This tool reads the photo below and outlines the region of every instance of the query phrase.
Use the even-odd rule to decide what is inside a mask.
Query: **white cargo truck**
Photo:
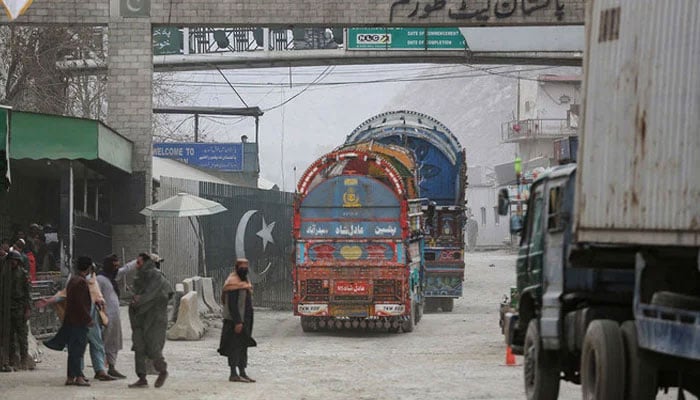
[[[523,225],[520,252],[517,263],[517,288],[502,312],[502,324],[507,343],[524,356],[524,377],[527,399],[557,399],[560,379],[581,384],[584,400],[642,400],[655,398],[660,389],[679,386],[679,400],[686,391],[700,397],[700,0],[591,0],[587,2],[583,124],[576,166],[563,166],[545,174],[532,184],[524,223],[512,216],[513,226]],[[508,213],[508,192],[499,195],[499,212]]]

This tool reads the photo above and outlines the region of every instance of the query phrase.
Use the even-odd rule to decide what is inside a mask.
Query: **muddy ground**
[[[333,332],[303,334],[298,319],[288,312],[256,310],[254,335],[260,345],[250,351],[249,374],[259,382],[251,384],[227,382],[228,370],[225,359],[216,353],[220,331],[215,328],[209,330],[201,342],[166,342],[165,355],[171,375],[163,388],[127,389],[127,383],[135,379],[128,318],[123,320],[125,343],[118,362],[119,369],[130,377],[127,381],[93,382],[90,388],[65,387],[66,353],[45,350],[35,371],[0,374],[0,396],[3,400],[18,399],[229,399],[504,399],[524,399],[522,379],[522,357],[517,357],[517,366],[505,366],[505,350],[498,323],[498,303],[514,282],[514,256],[505,252],[467,254],[467,278],[464,288],[465,296],[457,301],[452,313],[427,314],[412,334]],[[563,383],[559,399],[581,399],[580,387]],[[86,376],[94,375],[87,356]],[[659,398],[676,398],[674,393]],[[151,384],[155,377],[149,377]]]

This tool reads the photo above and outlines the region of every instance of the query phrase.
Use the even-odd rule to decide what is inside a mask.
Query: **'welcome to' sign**
[[[243,148],[242,143],[155,143],[153,155],[157,157],[174,159],[196,167],[228,172],[243,171]]]

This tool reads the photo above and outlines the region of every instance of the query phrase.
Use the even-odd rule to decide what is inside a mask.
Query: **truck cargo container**
[[[666,2],[647,0],[594,0],[587,2],[583,124],[577,166],[561,166],[541,176],[532,184],[517,264],[517,287],[501,309],[501,322],[506,341],[517,352],[525,355],[524,380],[527,399],[557,399],[560,379],[582,384],[583,399],[609,400],[614,399],[642,400],[655,398],[660,388],[679,387],[679,400],[685,391],[700,397],[700,136],[697,131],[700,119],[700,2],[693,0]],[[505,191],[499,195],[499,212],[507,214],[509,194]]]

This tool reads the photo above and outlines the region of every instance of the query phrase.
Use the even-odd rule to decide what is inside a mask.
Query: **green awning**
[[[29,159],[38,160],[42,159],[57,160],[61,159],[78,160],[99,160],[128,173],[132,173],[132,161],[133,143],[99,121],[94,120],[18,111],[11,111],[11,126],[10,159]]]

